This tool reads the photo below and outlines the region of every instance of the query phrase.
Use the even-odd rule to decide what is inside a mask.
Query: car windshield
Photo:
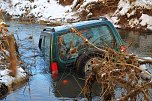
[[[81,37],[76,35],[76,33],[69,32],[71,33],[66,33],[58,37],[59,54],[60,54],[61,59],[65,60],[68,59],[76,58],[78,55],[79,51],[85,48],[86,48],[86,43],[84,43]],[[103,25],[101,26],[97,26],[93,27],[80,30],[79,30],[85,38],[86,38],[92,43],[98,47],[102,47],[104,45],[111,47],[113,47],[113,45],[115,42],[115,40],[113,36],[112,32],[108,26],[107,25]]]

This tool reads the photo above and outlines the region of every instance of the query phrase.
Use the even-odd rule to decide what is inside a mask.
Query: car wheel
[[[85,52],[78,57],[76,61],[75,66],[77,73],[78,74],[82,74],[80,75],[84,76],[91,72],[93,67],[98,64],[99,64],[101,60],[102,60],[104,56],[103,52],[96,50],[90,50],[86,52]]]

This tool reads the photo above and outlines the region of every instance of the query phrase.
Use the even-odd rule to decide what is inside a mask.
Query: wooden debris
[[[10,64],[10,68],[11,72],[10,75],[14,77],[16,76],[16,71],[17,73],[16,69],[17,71],[18,62],[16,53],[15,44],[14,36],[12,35],[8,36],[8,38],[9,42],[8,40],[9,44],[9,46],[10,58],[9,56]]]
[[[104,101],[150,101],[152,96],[150,93],[152,93],[152,74],[147,71],[142,69],[140,66],[140,65],[145,64],[151,64],[152,66],[152,60],[141,59],[141,58],[134,56],[136,55],[131,55],[127,53],[124,53],[120,51],[116,51],[112,49],[109,47],[104,47],[104,49],[100,49],[94,45],[90,42],[84,37],[82,35],[77,29],[74,28],[70,29],[74,32],[76,32],[78,36],[80,36],[83,40],[83,41],[88,43],[91,46],[100,51],[104,52],[104,58],[101,59],[103,60],[99,60],[100,62],[92,68],[92,70],[87,77],[85,82],[84,91],[83,91],[86,98],[90,101],[92,100],[92,86],[95,82],[99,83],[102,90],[99,98],[103,99],[101,100]],[[119,89],[121,90],[116,90]]]

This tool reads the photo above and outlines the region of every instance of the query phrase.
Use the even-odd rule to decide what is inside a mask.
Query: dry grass
[[[9,58],[10,62],[10,66],[9,67],[11,68],[9,68],[12,72],[9,74],[14,77],[16,76],[16,75],[18,63],[17,54],[16,56],[15,42],[14,37],[15,36],[11,35],[7,37],[9,41],[8,40],[9,44],[9,50],[10,54]]]
[[[9,63],[9,68],[11,71],[10,75],[12,76],[16,76],[16,72],[18,64],[18,60],[17,56],[16,52],[17,54],[17,48],[15,43],[15,39],[12,33],[10,36],[8,33],[8,28],[7,30],[8,25],[4,24],[6,23],[1,21],[0,26],[0,35],[1,33],[0,40],[0,50],[2,54],[6,60],[5,62],[4,60],[5,65],[7,63]]]

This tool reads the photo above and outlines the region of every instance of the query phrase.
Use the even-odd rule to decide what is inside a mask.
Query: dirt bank
[[[73,22],[78,21],[85,20],[88,18],[103,16],[107,17],[118,27],[125,29],[142,30],[140,31],[152,30],[152,1],[150,0],[144,0],[146,1],[138,0],[51,0],[53,1],[47,0],[41,0],[41,2],[36,0],[30,0],[25,2],[24,0],[17,0],[16,2],[12,2],[0,1],[1,9],[0,7],[3,17],[1,18],[5,18],[9,19],[15,16],[17,18],[22,21],[35,22],[40,22],[44,23],[44,22],[50,25],[61,25],[62,23],[69,22]],[[60,19],[60,22],[58,22],[58,19]],[[8,10],[8,6],[10,7]],[[9,9],[12,8],[11,10]]]

